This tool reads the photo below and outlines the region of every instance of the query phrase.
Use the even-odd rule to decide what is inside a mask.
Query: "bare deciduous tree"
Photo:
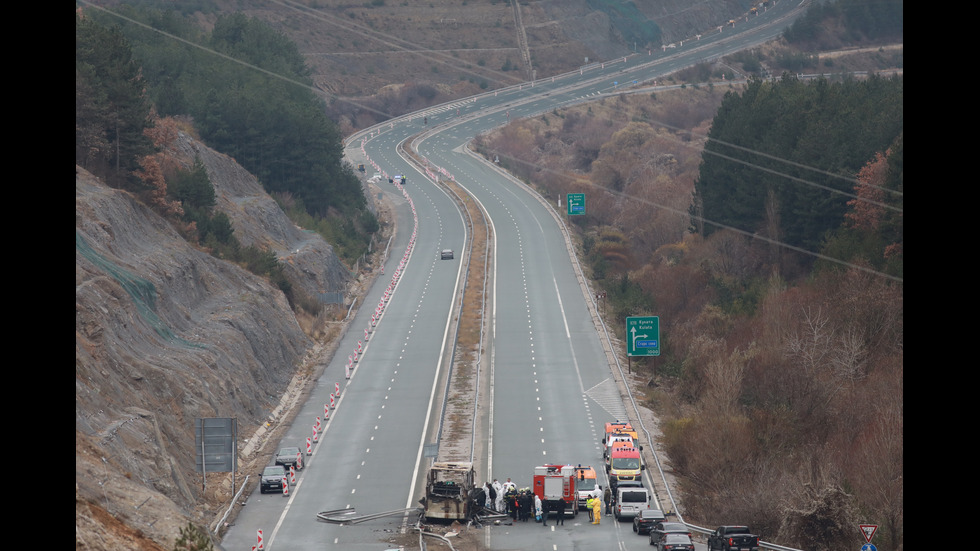
[[[804,307],[801,313],[801,319],[797,330],[786,335],[785,348],[787,354],[794,358],[808,375],[812,376],[825,365],[830,354],[831,348],[832,332],[829,317],[824,314],[820,308]]]
[[[807,485],[801,495],[800,503],[786,508],[778,535],[778,541],[795,542],[806,542],[806,551],[837,551],[843,549],[856,549],[860,547],[860,534],[857,528],[859,522],[852,496],[839,486],[835,485],[818,488]]]

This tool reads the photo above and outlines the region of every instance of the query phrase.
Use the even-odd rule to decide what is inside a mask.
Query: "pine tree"
[[[144,95],[145,84],[128,42],[118,29],[105,27],[89,19],[76,14],[76,162],[115,185],[122,187],[137,187],[138,183],[131,171],[138,170],[140,158],[152,152],[152,143],[142,132],[152,124],[150,120],[150,106]]]
[[[174,545],[174,551],[214,551],[214,547],[208,534],[195,525],[189,522],[186,527],[179,530],[179,536]]]

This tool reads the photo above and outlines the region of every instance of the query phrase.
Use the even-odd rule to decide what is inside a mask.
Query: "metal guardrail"
[[[759,548],[775,551],[802,551],[798,549],[765,542],[760,540],[759,543]],[[695,525],[685,523],[685,525],[694,532],[706,536],[711,535],[715,531],[710,529],[705,528]]]
[[[364,515],[356,516],[356,508],[350,508],[330,510],[317,513],[317,520],[330,523],[343,525],[356,524],[370,520],[392,516],[405,515],[412,512],[421,513],[421,509],[417,507],[402,509]]]

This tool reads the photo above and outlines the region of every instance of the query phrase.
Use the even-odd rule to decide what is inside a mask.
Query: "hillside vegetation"
[[[747,12],[747,2],[716,0],[692,4],[684,0],[657,0],[649,2],[611,2],[603,0],[542,0],[516,3],[508,0],[428,0],[424,2],[381,0],[350,2],[343,0],[288,0],[280,3],[255,0],[201,0],[176,3],[157,0],[95,0],[129,17],[193,42],[207,44],[206,35],[224,17],[235,12],[262,22],[292,41],[308,69],[302,78],[327,98],[329,116],[345,134],[423,107],[536,78],[542,78],[571,70],[585,63],[606,60],[687,38]],[[130,39],[166,45],[165,73],[147,73],[148,79],[182,72],[201,55],[165,36],[154,36],[145,29],[116,19]],[[169,76],[162,82],[168,93],[179,92],[183,79]],[[201,30],[188,33],[188,25]]]
[[[366,252],[371,235],[379,228],[351,166],[342,161],[342,139],[337,125],[326,116],[324,102],[310,89],[309,71],[292,41],[259,20],[235,13],[219,17],[210,33],[199,30],[191,20],[151,10],[139,11],[123,6],[129,17],[145,19],[149,24],[188,41],[206,44],[207,50],[192,47],[164,35],[143,32],[142,26],[116,26],[116,19],[94,9],[76,20],[76,105],[76,161],[118,187],[132,191],[165,190],[170,196],[153,199],[162,208],[180,214],[173,197],[176,187],[158,182],[175,177],[156,163],[153,169],[134,170],[155,150],[150,135],[142,132],[155,125],[154,117],[183,117],[207,145],[233,158],[259,179],[266,191],[277,196],[283,204],[312,219],[309,225],[330,240],[350,265]],[[124,122],[123,133],[111,126],[113,120]],[[124,114],[108,120],[105,113]],[[105,97],[101,89],[115,92]]]

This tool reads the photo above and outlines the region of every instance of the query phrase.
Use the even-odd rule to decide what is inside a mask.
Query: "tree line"
[[[881,192],[873,198],[861,191],[868,186],[855,181],[855,177],[865,164],[890,148],[900,152],[903,129],[903,79],[872,77],[865,80],[830,81],[822,79],[809,84],[788,75],[777,82],[752,81],[742,93],[727,93],[714,119],[696,183],[693,226],[707,236],[727,227],[811,251],[820,251],[845,223],[845,214],[857,203],[875,202],[881,209],[886,223],[876,228],[889,243],[901,242],[902,189],[897,175],[882,182]],[[880,269],[901,270],[897,264],[888,268],[881,253],[866,259]]]
[[[838,0],[830,2],[818,2],[812,3],[805,14],[795,22],[784,32],[784,36],[789,43],[796,45],[812,44],[819,45],[823,48],[831,48],[843,43],[854,44],[864,42],[875,42],[889,40],[902,40],[904,28],[904,0]]]
[[[155,151],[150,140],[142,134],[154,124],[151,112],[160,117],[189,117],[202,140],[214,149],[232,157],[257,178],[271,195],[287,194],[299,210],[346,239],[338,251],[347,261],[358,257],[366,248],[370,233],[377,230],[377,221],[368,209],[359,180],[350,165],[342,161],[343,145],[340,130],[326,115],[326,104],[313,91],[310,72],[294,43],[264,23],[239,13],[218,16],[211,32],[202,30],[193,19],[174,11],[153,9],[144,5],[117,5],[121,19],[95,9],[76,17],[76,162],[117,186],[140,191],[145,185],[136,174],[141,158]],[[152,32],[127,20],[138,21],[161,32]]]
[[[151,104],[144,95],[146,84],[127,40],[118,29],[101,25],[88,18],[76,16],[76,162],[116,187],[139,188],[138,179],[134,173],[139,167],[139,160],[154,151],[151,140],[143,132],[153,125],[150,116]]]

